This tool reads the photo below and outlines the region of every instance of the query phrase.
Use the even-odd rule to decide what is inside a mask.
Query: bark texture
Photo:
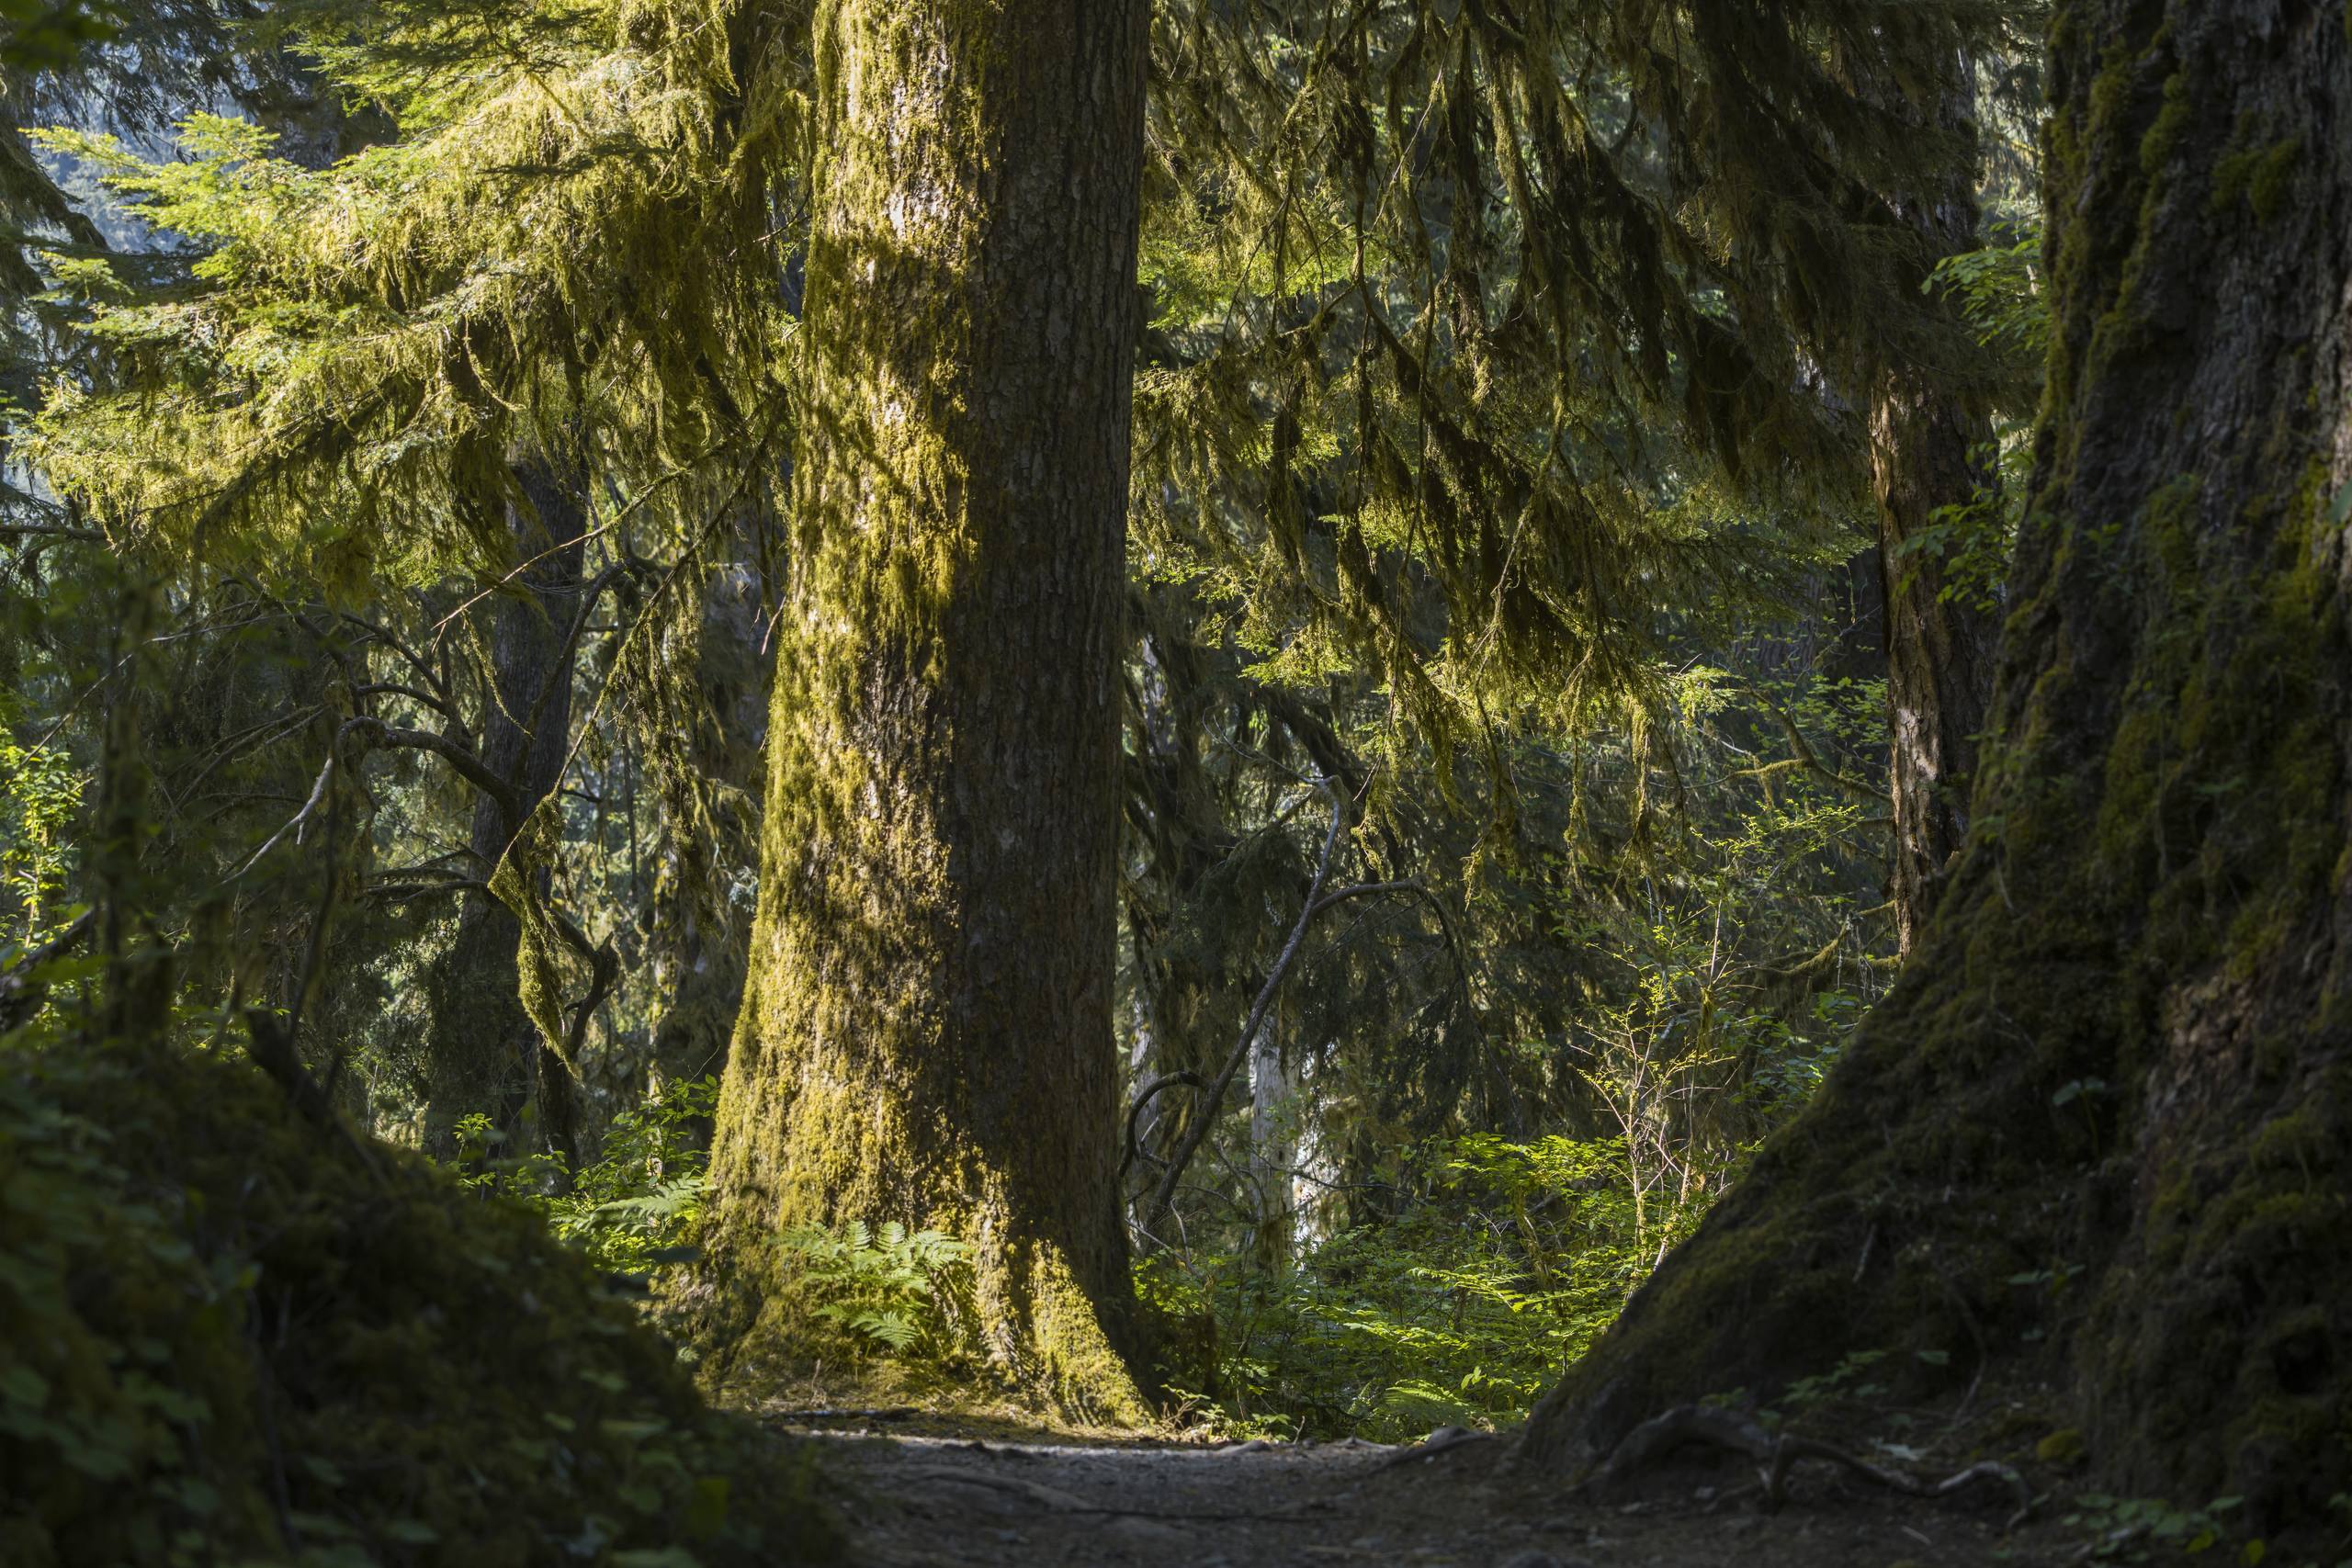
[[[1944,597],[1945,576],[1932,558],[1905,548],[1927,528],[1936,509],[1969,500],[1977,480],[1969,456],[1986,433],[1982,420],[1970,418],[1957,399],[1936,389],[1928,377],[1907,374],[1890,378],[1872,412],[1872,446],[1884,622],[1893,835],[1889,878],[1899,950],[1908,955],[1941,893],[1947,869],[1966,838],[1969,792],[1989,705],[1996,627],[1992,615],[1965,599]]]
[[[2352,1452],[2352,936],[2346,782],[2352,740],[2346,332],[2352,270],[2352,77],[2344,10],[2272,0],[2068,0],[2053,17],[2046,197],[2054,340],[2033,487],[1996,667],[1995,740],[1982,764],[1971,839],[1907,967],[1821,1095],[1537,1411],[1526,1451],[1540,1461],[1588,1459],[1671,1403],[1744,1386],[1761,1394],[1859,1348],[1943,1351],[1947,1368],[1897,1355],[1919,1380],[1969,1380],[1988,1359],[2056,1356],[2096,1469],[2116,1492],[2194,1503],[2242,1494],[2257,1533],[2318,1527]]]
[[[1968,502],[1978,483],[1971,455],[1991,434],[1987,419],[1971,411],[1932,364],[1908,366],[1883,375],[1871,400],[1870,426],[1891,739],[1890,772],[1893,837],[1889,880],[1900,952],[1909,953],[1941,890],[1946,869],[1966,838],[1968,797],[1991,694],[1995,626],[1993,615],[1965,596],[1947,597],[1948,580],[1937,557],[1915,548],[1939,508]],[[1922,257],[1930,264],[1977,245],[1973,91],[1966,73],[1957,70],[1939,96],[1938,120],[1955,148],[1952,179],[1945,188],[1911,194],[1894,202],[1897,216],[1923,240]]]
[[[508,507],[518,558],[527,563],[515,581],[520,592],[501,597],[491,616],[489,682],[476,755],[488,770],[513,786],[512,801],[477,791],[469,846],[478,874],[486,878],[535,808],[557,786],[567,752],[574,672],[564,641],[582,591],[583,508],[548,466],[533,460],[514,468],[520,500]],[[536,1103],[538,1139],[569,1157],[577,1120],[571,1075],[534,1023],[520,998],[518,955],[522,931],[516,916],[486,894],[465,898],[453,944],[432,969],[435,1029],[425,1055],[431,1143],[444,1145],[455,1119],[478,1111],[490,1114],[511,1140],[525,1133],[526,1111]]]
[[[763,1239],[784,1224],[860,1220],[937,1226],[972,1243],[988,1350],[1013,1383],[1074,1411],[1123,1418],[1141,1412],[1119,1354],[1132,1298],[1114,1190],[1117,1077],[1112,1030],[1120,632],[1148,7],[1138,0],[833,0],[818,12],[814,224],[808,259],[792,550],[773,706],[760,911],[714,1150],[714,1276],[748,1289],[759,1313],[746,1351],[795,1333],[789,1290]]]

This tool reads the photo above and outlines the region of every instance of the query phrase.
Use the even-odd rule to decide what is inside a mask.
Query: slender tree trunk
[[[1117,1066],[1112,1032],[1120,636],[1147,8],[1139,0],[829,0],[816,17],[814,220],[807,273],[792,553],[772,717],[760,912],[714,1148],[713,1278],[735,1280],[761,1304],[749,1347],[792,1337],[798,1321],[766,1235],[793,1222],[891,1221],[940,1227],[971,1243],[989,1352],[1013,1383],[1069,1408],[1130,1418],[1140,1407],[1120,1355],[1132,1296],[1114,1188]]]
[[[2046,200],[2054,343],[1973,835],[1909,965],[1820,1096],[1536,1413],[1528,1451],[1549,1461],[1593,1454],[1666,1404],[1741,1386],[1763,1393],[1862,1348],[1891,1351],[1914,1380],[1964,1382],[2020,1357],[2070,1388],[2094,1469],[2114,1492],[2192,1502],[2242,1494],[2256,1534],[2317,1527],[2352,1461],[2352,1076],[2351,648],[2347,644],[2352,262],[2352,70],[2341,6],[2067,0],[2053,18]]]
[[[1937,557],[1913,548],[1939,508],[1969,502],[1978,484],[1973,451],[1990,437],[1989,423],[1969,410],[1932,364],[1890,370],[1873,391],[1870,426],[1886,660],[1893,835],[1889,881],[1900,952],[1908,954],[1941,892],[1946,869],[1966,837],[1968,798],[1991,694],[1995,616],[1967,595],[1947,597],[1949,577]],[[1944,188],[1905,197],[1894,203],[1898,216],[1919,234],[1928,263],[1977,246],[1973,85],[1956,56],[1953,75],[1939,96],[1939,128],[1954,143],[1951,177]]]
[[[1893,838],[1889,877],[1899,951],[1908,955],[1941,893],[1946,871],[1966,837],[1968,797],[1989,704],[1996,625],[1992,614],[1967,598],[1944,599],[1946,575],[1930,557],[1905,551],[1938,507],[1967,501],[1976,485],[1970,452],[1987,434],[1983,421],[1967,417],[1955,399],[1912,377],[1895,377],[1882,395],[1873,414],[1873,463],[1885,623]]]
[[[1250,1166],[1259,1208],[1253,1247],[1262,1267],[1278,1271],[1287,1269],[1293,1260],[1295,1231],[1293,1170],[1296,1166],[1298,1071],[1295,1062],[1286,1060],[1275,1021],[1270,1021],[1252,1043],[1249,1066],[1251,1097]]]
[[[518,559],[527,562],[517,580],[523,592],[500,598],[492,612],[490,636],[491,678],[477,754],[488,769],[515,784],[521,809],[514,815],[486,793],[477,795],[469,846],[484,876],[559,779],[567,751],[574,671],[561,649],[582,586],[583,515],[581,503],[545,462],[517,463],[514,475],[527,504],[509,506]],[[428,1046],[426,1098],[436,1143],[458,1116],[488,1112],[510,1140],[524,1134],[526,1109],[537,1101],[540,1134],[556,1153],[573,1155],[577,1118],[571,1075],[522,1006],[518,976],[519,921],[503,905],[487,896],[473,896],[461,908],[457,935],[433,974],[435,1031]]]

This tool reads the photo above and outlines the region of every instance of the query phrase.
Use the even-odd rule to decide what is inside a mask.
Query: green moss
[[[2176,72],[2165,79],[2161,107],[2139,142],[2138,156],[2141,172],[2154,188],[2178,149],[2184,132],[2191,122],[2192,112],[2188,100],[2188,80],[2185,73]]]
[[[2087,1454],[2087,1445],[2080,1428],[2065,1427],[2052,1432],[2041,1438],[2035,1446],[2036,1457],[2045,1463],[2056,1465],[2072,1465],[2080,1461]]]
[[[2147,503],[2143,527],[2144,537],[2165,574],[2166,584],[2176,600],[2194,604],[2200,570],[2199,542],[2199,502],[2203,484],[2199,475],[2180,475],[2153,492]]]
[[[2242,197],[2248,201],[2258,220],[2267,223],[2285,206],[2303,150],[2301,137],[2290,137],[2262,148],[2244,148],[2222,157],[2215,165],[2211,205],[2216,212],[2228,210]]]

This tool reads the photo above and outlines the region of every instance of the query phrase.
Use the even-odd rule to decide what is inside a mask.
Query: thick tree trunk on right
[[[1915,953],[1817,1098],[1535,1413],[1526,1451],[1554,1463],[1594,1456],[1667,1405],[1741,1387],[1765,1395],[1858,1349],[1888,1350],[1913,1382],[1959,1387],[2023,1358],[2072,1391],[2052,1425],[2079,1425],[2106,1490],[2190,1505],[2240,1494],[2254,1532],[2333,1553],[2319,1529],[2352,1456],[2352,62],[2343,10],[2265,0],[2066,0],[2052,20],[2046,199],[2054,344],[1971,836]]]

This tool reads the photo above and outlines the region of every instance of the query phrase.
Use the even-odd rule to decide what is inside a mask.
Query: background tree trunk
[[[1764,1394],[1857,1348],[1892,1349],[1915,1380],[1972,1379],[1987,1358],[2052,1357],[2098,1470],[2117,1492],[2193,1502],[2243,1494],[2256,1534],[2319,1518],[2352,1465],[2352,1257],[2339,1242],[2352,1220],[2352,856],[2346,856],[2352,662],[2346,644],[2347,284],[2352,284],[2352,96],[2340,7],[2071,0],[2053,18],[2046,204],[2054,336],[2034,479],[1996,669],[1996,739],[1983,765],[1973,836],[1907,968],[1819,1097],[1536,1412],[1527,1451],[1554,1462],[1593,1454],[1669,1403],[1741,1387]]]
[[[1939,508],[1969,502],[1979,482],[1973,452],[1990,438],[1989,421],[1971,410],[1932,363],[1889,370],[1873,391],[1870,424],[1891,744],[1889,781],[1894,824],[1889,881],[1900,952],[1909,954],[1942,888],[1946,870],[1966,836],[1968,797],[1991,694],[1996,618],[1967,595],[1946,597],[1949,578],[1937,556],[1914,547]],[[1957,56],[1938,100],[1938,130],[1952,140],[1951,178],[1943,188],[1905,195],[1894,203],[1897,216],[1920,236],[1928,264],[1977,247],[1976,140],[1971,74]]]
[[[1250,1100],[1250,1171],[1258,1210],[1252,1249],[1261,1267],[1276,1273],[1287,1271],[1295,1261],[1295,1212],[1294,1171],[1297,1163],[1297,1101],[1303,1083],[1297,1062],[1283,1051],[1279,1018],[1271,1018],[1252,1042],[1249,1064]]]
[[[521,592],[500,596],[492,615],[489,682],[477,755],[488,769],[515,785],[520,808],[513,813],[487,793],[477,793],[469,844],[479,875],[487,877],[532,811],[557,784],[567,754],[574,670],[562,651],[582,584],[582,505],[543,460],[516,463],[513,474],[526,503],[508,506],[518,560],[528,562],[517,579]],[[464,898],[454,941],[431,971],[434,1030],[427,1050],[429,1142],[445,1148],[454,1121],[473,1111],[488,1112],[511,1141],[523,1136],[526,1110],[537,1100],[540,1135],[553,1151],[572,1156],[577,1117],[570,1072],[533,1022],[519,997],[518,957],[521,930],[516,917],[494,898],[476,893]]]
[[[794,1222],[896,1221],[949,1230],[974,1246],[980,1314],[990,1354],[1014,1383],[1076,1411],[1133,1418],[1141,1409],[1119,1354],[1132,1300],[1114,1188],[1117,1070],[1112,1032],[1121,615],[1148,8],[1140,1],[833,0],[817,15],[816,146],[791,555],[772,720],[760,910],[714,1149],[714,1278],[741,1281],[762,1304],[752,1347],[797,1326],[767,1235]]]
[[[1976,484],[1971,450],[1989,434],[1984,421],[1969,417],[1956,398],[1936,389],[1923,376],[1891,376],[1875,406],[1871,422],[1885,640],[1893,837],[1889,878],[1899,951],[1908,955],[1939,897],[1948,867],[1966,837],[1968,796],[1989,705],[1996,626],[1992,615],[1965,598],[1944,599],[1945,575],[1933,558],[1904,548],[1926,528],[1936,508],[1968,501]]]
[[[685,765],[657,774],[660,804],[673,820],[694,824],[693,830],[667,835],[650,901],[653,982],[662,1008],[650,1042],[650,1070],[664,1084],[721,1073],[742,998],[750,938],[749,911],[736,912],[737,875],[756,852],[757,814],[769,695],[766,619],[759,577],[740,564],[713,574],[690,648],[703,706],[686,738]]]

